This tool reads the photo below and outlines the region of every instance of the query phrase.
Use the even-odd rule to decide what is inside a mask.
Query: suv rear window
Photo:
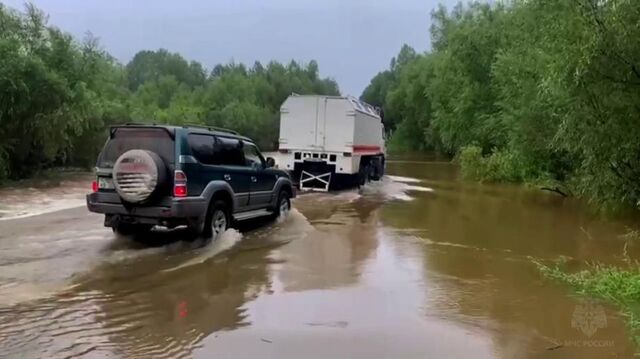
[[[204,164],[216,164],[213,156],[214,152],[213,149],[215,141],[215,137],[211,135],[195,134],[188,134],[188,140],[193,156],[200,162]]]
[[[215,137],[211,135],[197,134],[190,134],[188,138],[192,153],[200,163],[211,165],[221,165],[246,166],[241,142],[237,139],[221,137]]]
[[[175,156],[174,146],[174,142],[170,135],[164,129],[158,128],[117,128],[111,139],[106,144],[99,157],[97,166],[101,168],[112,168],[118,158],[125,152],[134,149],[139,149],[148,150],[154,152],[167,164],[173,164]]]
[[[214,157],[217,163],[218,164],[222,165],[245,166],[244,154],[240,140],[234,139],[221,137],[217,137],[216,142],[214,148]]]

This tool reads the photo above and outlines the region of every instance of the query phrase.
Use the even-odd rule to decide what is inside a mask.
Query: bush
[[[467,146],[462,148],[457,157],[462,169],[462,176],[466,179],[495,182],[521,182],[529,180],[526,175],[527,171],[523,160],[516,153],[505,150],[496,150],[488,156],[483,156],[482,149],[477,146]]]
[[[417,124],[412,121],[405,121],[400,124],[387,143],[387,146],[390,153],[410,153],[424,150],[423,141],[423,131]]]
[[[473,180],[482,180],[486,175],[486,161],[482,154],[482,149],[477,146],[469,146],[462,148],[456,159],[460,163],[463,178]]]

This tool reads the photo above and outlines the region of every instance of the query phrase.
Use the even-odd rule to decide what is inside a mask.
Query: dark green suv
[[[109,138],[98,158],[93,193],[87,195],[88,211],[105,214],[105,225],[122,234],[132,234],[149,230],[157,224],[171,228],[184,225],[201,235],[214,237],[223,232],[236,221],[263,216],[278,216],[289,211],[291,198],[295,197],[295,189],[287,172],[276,169],[272,158],[264,158],[253,141],[232,131],[209,127],[127,124],[110,128]]]

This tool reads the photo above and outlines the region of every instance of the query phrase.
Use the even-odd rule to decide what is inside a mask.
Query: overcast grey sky
[[[88,31],[99,37],[104,48],[125,64],[139,50],[164,48],[181,54],[190,60],[197,60],[210,69],[216,64],[233,60],[251,65],[256,60],[267,62],[272,59],[283,62],[293,59],[306,62],[315,58],[319,63],[321,74],[337,80],[343,93],[359,96],[373,75],[387,67],[391,58],[398,52],[402,44],[406,43],[421,51],[429,47],[430,13],[440,2],[450,7],[458,0],[278,0],[272,1],[252,0],[32,0],[33,3],[50,15],[50,23],[81,38]],[[8,6],[22,9],[24,0],[0,0]]]

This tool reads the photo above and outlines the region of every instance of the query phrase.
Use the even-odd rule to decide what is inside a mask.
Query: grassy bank
[[[627,260],[627,265],[623,267],[610,266],[599,264],[592,264],[586,269],[576,272],[569,272],[561,262],[551,265],[547,265],[536,261],[535,263],[540,271],[546,278],[569,285],[575,292],[583,296],[602,300],[618,307],[625,318],[629,331],[636,346],[636,353],[640,356],[640,264],[636,261]]]

